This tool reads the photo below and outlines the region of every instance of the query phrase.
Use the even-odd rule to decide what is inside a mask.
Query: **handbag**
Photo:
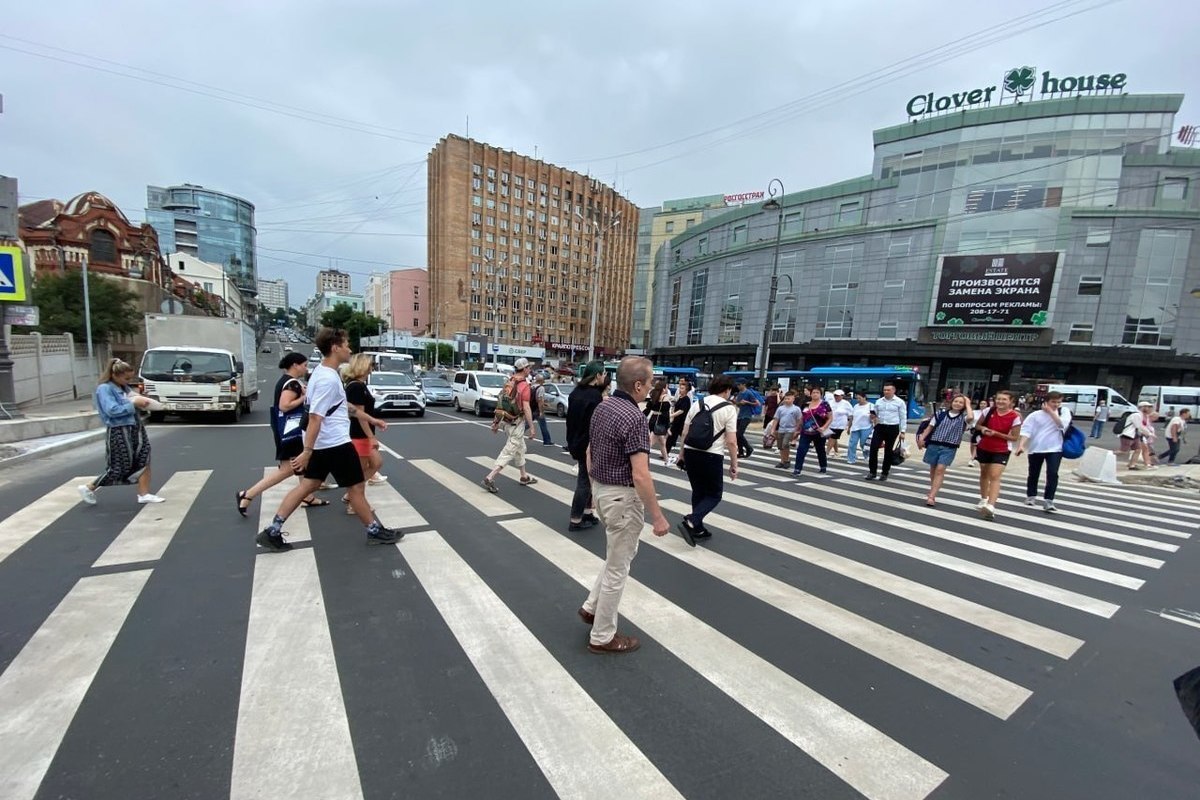
[[[283,412],[273,405],[270,410],[273,429],[276,433],[281,444],[288,443],[302,438],[308,424],[308,412],[306,404],[302,403],[290,411]]]
[[[907,453],[902,443],[899,441],[889,454],[890,465],[895,466],[901,464],[905,461]]]

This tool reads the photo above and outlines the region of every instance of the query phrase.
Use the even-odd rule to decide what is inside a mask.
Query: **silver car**
[[[426,396],[422,389],[416,384],[412,376],[406,373],[390,372],[373,372],[368,376],[367,383],[368,389],[375,401],[375,409],[378,414],[393,412],[408,412],[420,417],[425,415]]]
[[[566,417],[569,404],[569,395],[575,385],[570,384],[559,384],[545,383],[542,387],[545,399],[546,414],[554,413],[561,417]]]
[[[427,404],[439,404],[450,405],[453,400],[453,394],[451,384],[443,378],[437,377],[425,377],[421,379],[421,387],[426,396]]]

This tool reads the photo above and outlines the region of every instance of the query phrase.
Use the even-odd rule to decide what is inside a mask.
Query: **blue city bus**
[[[665,378],[669,389],[674,394],[680,379],[685,378],[691,383],[693,390],[698,392],[702,395],[706,390],[711,376],[700,372],[699,368],[690,366],[657,366],[653,368],[653,379]],[[605,369],[609,374],[611,379],[615,383],[616,370],[619,362],[615,361],[605,362]]]
[[[922,419],[925,415],[925,384],[922,376],[917,368],[904,366],[822,366],[804,370],[771,370],[767,372],[767,383],[778,383],[781,387],[794,389],[806,386],[820,386],[830,391],[839,387],[847,393],[847,399],[853,401],[853,393],[863,392],[872,403],[881,396],[884,383],[895,383],[897,395],[907,400],[909,419]],[[757,377],[757,372],[742,370],[723,373],[739,381],[754,382]]]

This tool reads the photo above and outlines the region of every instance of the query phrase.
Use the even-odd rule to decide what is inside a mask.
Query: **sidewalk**
[[[101,440],[104,435],[104,429],[92,404],[92,397],[75,400],[22,408],[23,417],[16,419],[0,419],[0,470],[29,459],[72,448],[82,443]]]

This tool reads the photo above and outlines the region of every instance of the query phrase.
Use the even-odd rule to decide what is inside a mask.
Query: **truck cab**
[[[149,349],[145,352],[139,370],[143,394],[162,403],[164,409],[151,415],[160,419],[164,414],[221,413],[228,422],[238,422],[245,407],[239,385],[245,366],[229,351],[212,348],[169,346]]]

